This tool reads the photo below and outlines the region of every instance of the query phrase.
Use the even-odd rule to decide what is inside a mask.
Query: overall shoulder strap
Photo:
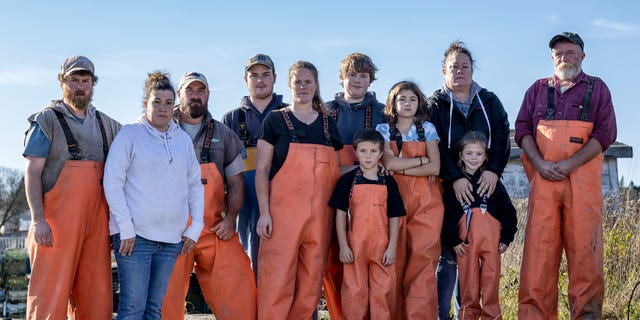
[[[295,143],[299,142],[298,136],[296,132],[292,122],[289,115],[289,110],[286,108],[282,108],[281,111],[283,118],[288,129],[291,137],[291,141]]]
[[[354,175],[350,189],[349,194],[349,200],[351,200],[354,187],[358,182],[362,182],[358,180],[361,180],[363,175],[361,168],[358,168]]]
[[[426,136],[422,121],[415,121],[416,130],[418,135],[418,141],[423,142],[427,141],[426,140]]]
[[[402,150],[402,136],[400,132],[397,128],[395,124],[389,123],[390,131],[390,139],[393,139],[396,143],[398,150],[399,154]]]
[[[243,142],[245,147],[250,147],[250,139],[247,127],[246,118],[246,110],[245,110],[241,108],[239,110],[238,117],[240,138]]]
[[[62,127],[68,146],[68,150],[71,155],[71,160],[81,160],[79,155],[80,151],[76,140],[73,135],[69,126],[62,112],[52,109],[54,112],[58,120]]]
[[[109,147],[107,141],[106,135],[106,131],[104,125],[100,112],[96,110],[96,117],[99,127],[102,139],[103,152],[104,156],[104,160],[106,161],[107,156]]]
[[[209,163],[211,162],[210,155],[210,146],[214,131],[214,121],[212,118],[207,125],[207,126],[200,158],[201,158],[201,163]]]
[[[549,77],[547,81],[547,90],[548,100],[547,107],[546,120],[553,120],[553,119],[555,112],[555,102],[554,104],[555,89],[554,84],[553,77]]]
[[[334,121],[337,121],[337,108],[334,108],[329,111],[329,115],[333,118]]]
[[[590,111],[590,104],[592,96],[595,79],[595,78],[591,76],[588,78],[588,82],[585,94],[581,108],[580,116],[580,120],[585,121],[587,122]]]
[[[372,125],[372,105],[370,104],[365,107],[365,128],[367,129],[371,129]]]
[[[325,141],[325,145],[328,146],[332,146],[331,138],[329,130],[328,117],[329,117],[326,113],[322,113],[323,129],[323,133]]]

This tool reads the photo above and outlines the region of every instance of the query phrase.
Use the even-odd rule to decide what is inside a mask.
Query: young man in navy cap
[[[240,138],[243,144],[243,157],[245,168],[243,173],[244,181],[244,200],[238,217],[237,230],[245,251],[250,255],[254,274],[257,280],[258,255],[260,239],[256,232],[256,226],[259,215],[259,211],[255,187],[256,149],[257,141],[255,136],[268,112],[287,106],[282,100],[282,95],[275,94],[273,89],[276,79],[276,74],[273,61],[267,54],[255,54],[247,60],[243,78],[250,94],[242,98],[240,106],[225,114],[223,118],[223,123],[230,127]]]
[[[552,37],[549,43],[554,69],[554,76],[537,80],[527,91],[515,124],[515,141],[523,150],[523,162],[530,184],[528,219],[521,272],[521,282],[519,294],[519,319],[556,319],[558,311],[558,275],[562,252],[566,253],[569,272],[569,282],[568,295],[572,319],[601,319],[604,291],[602,216],[602,179],[603,153],[616,138],[616,120],[610,92],[604,82],[599,78],[585,74],[582,70],[582,62],[585,57],[583,40],[577,33],[565,32]]]

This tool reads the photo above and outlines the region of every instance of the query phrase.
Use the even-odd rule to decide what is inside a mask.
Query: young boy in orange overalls
[[[353,143],[359,166],[341,177],[334,190],[329,205],[336,209],[336,227],[340,248],[340,259],[344,266],[344,274],[341,292],[342,307],[344,319],[392,319],[395,311],[396,295],[396,277],[394,264],[396,257],[396,250],[399,228],[399,217],[407,215],[394,177],[380,174],[378,165],[383,153],[384,139],[380,133],[372,129],[366,129],[354,134]]]

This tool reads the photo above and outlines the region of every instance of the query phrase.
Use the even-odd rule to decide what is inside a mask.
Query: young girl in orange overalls
[[[428,120],[428,114],[423,93],[414,82],[403,81],[394,85],[390,91],[384,111],[390,122],[377,125],[376,130],[382,133],[385,139],[385,154],[382,160],[388,170],[394,172],[407,213],[406,222],[401,219],[396,266],[398,281],[399,301],[395,319],[437,319],[437,291],[435,273],[441,251],[440,236],[443,218],[442,187],[439,179],[434,178],[439,174],[440,160],[438,148],[439,137],[434,126]]]
[[[503,184],[498,180],[495,191],[489,196],[486,192],[481,198],[478,194],[479,180],[487,160],[487,140],[484,134],[478,131],[469,131],[460,141],[460,167],[473,186],[473,203],[458,202],[452,187],[446,189],[444,197],[445,207],[445,215],[443,231],[443,244],[453,248],[457,257],[462,305],[458,314],[460,319],[502,319],[499,301],[499,286],[501,265],[500,254],[506,251],[517,229],[516,211]]]

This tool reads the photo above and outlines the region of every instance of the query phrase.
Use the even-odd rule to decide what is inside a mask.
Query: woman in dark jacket
[[[472,79],[474,63],[471,53],[461,41],[454,41],[445,52],[442,64],[445,83],[443,87],[426,100],[431,114],[431,121],[435,126],[440,138],[439,146],[441,161],[440,175],[444,180],[444,189],[453,190],[458,201],[471,203],[477,197],[482,197],[486,192],[490,195],[494,192],[497,182],[508,162],[510,149],[508,116],[502,104],[496,95],[482,87]],[[468,131],[479,131],[485,134],[489,143],[488,164],[478,181],[479,185],[475,194],[471,183],[458,166],[459,156],[459,142]],[[449,315],[451,297],[455,281],[455,255],[443,248],[437,271],[439,303],[439,319],[446,319]]]

